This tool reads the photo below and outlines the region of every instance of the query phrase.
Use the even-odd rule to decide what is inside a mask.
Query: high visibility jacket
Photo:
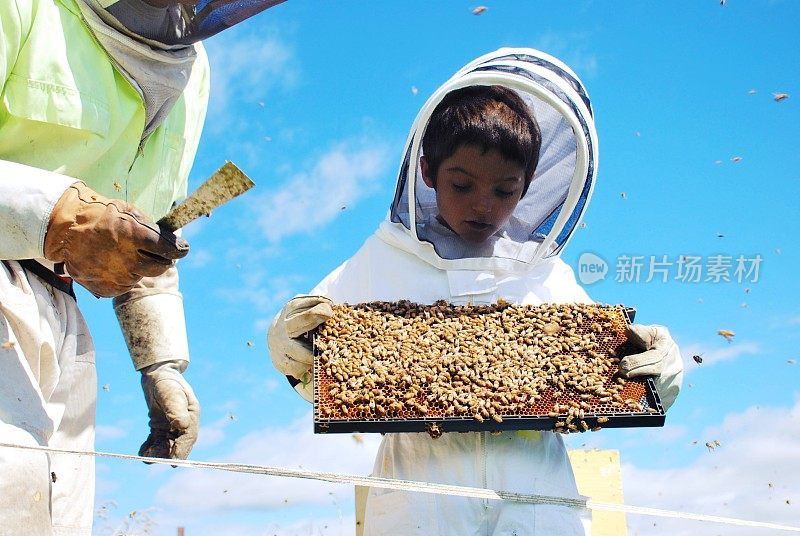
[[[88,27],[75,0],[3,0],[0,4],[0,260],[43,257],[43,241],[52,206],[69,184],[79,179],[101,194],[130,202],[153,219],[163,216],[174,201],[186,195],[188,175],[194,158],[206,112],[209,86],[208,60],[201,45],[195,45],[198,52],[187,87],[164,122],[145,139],[141,140],[145,122],[144,103],[136,88],[121,74]]]

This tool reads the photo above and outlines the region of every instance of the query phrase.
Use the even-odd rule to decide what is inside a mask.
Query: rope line
[[[800,532],[800,527],[734,518],[594,501],[586,498],[574,498],[535,494],[527,494],[472,487],[441,484],[407,480],[295,469],[248,464],[157,458],[96,451],[80,451],[39,446],[20,445],[0,442],[0,447],[13,448],[51,453],[123,459],[148,463],[194,468],[200,468],[290,478],[296,478],[397,490],[493,500],[503,500],[517,503],[558,505],[572,508],[608,511],[659,517],[685,519],[746,527],[761,528],[794,532]]]

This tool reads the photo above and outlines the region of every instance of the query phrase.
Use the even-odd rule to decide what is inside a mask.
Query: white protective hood
[[[448,270],[503,270],[509,272],[526,271],[546,258],[559,255],[579,223],[591,196],[597,169],[598,145],[591,104],[582,83],[569,67],[551,56],[531,48],[502,48],[471,61],[434,92],[421,109],[411,128],[403,153],[395,196],[387,219],[377,233],[384,240],[413,253],[437,268]],[[435,108],[450,91],[473,85],[501,85],[517,91],[530,108],[541,130],[542,142],[538,167],[526,194],[520,201],[507,224],[479,248],[471,247],[436,221],[437,210],[434,190],[425,185],[419,165],[425,128]]]

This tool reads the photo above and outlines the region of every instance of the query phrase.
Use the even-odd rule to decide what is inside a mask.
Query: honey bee
[[[697,355],[693,355],[693,359],[696,363],[701,364],[703,361],[702,354],[695,354]]]
[[[733,331],[724,329],[720,329],[717,333],[724,338],[730,343],[735,334]]]
[[[715,448],[715,447],[714,443],[710,442],[706,442],[705,445],[709,450],[709,451],[713,451]]]
[[[438,424],[434,422],[426,424],[426,430],[430,437],[434,439],[440,438],[443,432]]]
[[[482,14],[483,13],[489,9],[485,6],[476,6],[472,11],[472,13],[477,16]]]
[[[776,102],[779,102],[788,98],[790,94],[783,92],[776,92],[778,93],[773,93],[773,97]]]
[[[57,476],[55,472],[51,472],[51,479],[52,483],[56,483],[57,479]]]

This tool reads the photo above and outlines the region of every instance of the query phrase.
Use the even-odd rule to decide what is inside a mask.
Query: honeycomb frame
[[[524,430],[547,430],[565,433],[595,431],[607,427],[663,426],[666,417],[652,378],[620,379],[618,372],[618,360],[634,351],[626,329],[636,310],[619,305],[572,304],[532,306],[516,306],[507,304],[454,306],[443,302],[423,306],[405,300],[398,302],[375,302],[334,305],[334,317],[309,335],[314,349],[314,432],[319,433],[361,433],[428,432],[434,438],[444,432]],[[512,347],[503,346],[496,360],[522,368],[534,345],[539,353],[548,353],[545,364],[552,378],[564,378],[564,369],[574,370],[574,363],[594,362],[592,373],[602,370],[602,387],[597,379],[590,390],[560,383],[510,393],[500,381],[490,381],[482,396],[495,400],[470,406],[448,403],[447,383],[455,384],[453,362],[460,354],[469,363],[469,341],[482,340],[491,347],[493,337],[486,334],[508,334]],[[385,366],[378,396],[362,396],[364,391],[372,389],[366,379],[376,377],[386,359],[386,348],[395,348],[393,360],[403,362],[408,368],[396,367],[387,382]],[[424,341],[432,338],[449,350],[433,356],[423,357]],[[584,344],[564,349],[562,332],[569,331],[566,341],[574,342],[581,337]],[[553,371],[553,352],[547,349],[558,343],[563,347],[555,353],[558,363]],[[486,331],[480,336],[476,336],[476,318],[480,318]],[[430,389],[444,384],[444,403],[439,386],[434,397]],[[348,337],[359,341],[360,347],[346,344]],[[401,323],[391,333],[382,327]],[[547,332],[556,322],[560,327],[556,333]],[[482,373],[491,374],[492,367],[483,367]],[[444,382],[434,382],[447,371]],[[347,362],[349,374],[340,374]],[[505,405],[496,400],[516,400]],[[342,398],[343,391],[355,398]],[[468,374],[456,376],[465,381]],[[576,373],[571,378],[587,376]]]

